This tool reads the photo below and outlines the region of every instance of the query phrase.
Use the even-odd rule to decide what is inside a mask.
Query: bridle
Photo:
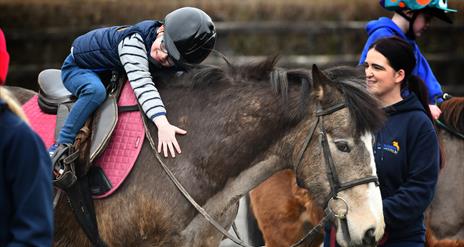
[[[373,182],[378,186],[379,184],[377,176],[368,176],[341,183],[337,173],[333,159],[330,150],[326,131],[324,125],[324,120],[323,116],[329,115],[346,107],[346,102],[340,102],[342,103],[335,104],[325,109],[321,108],[320,104],[317,105],[316,115],[317,119],[313,126],[311,127],[300,151],[298,155],[297,164],[295,167],[295,173],[297,174],[299,167],[303,160],[303,156],[309,145],[315,132],[317,126],[319,126],[319,142],[323,152],[326,168],[326,174],[331,190],[328,199],[326,200],[325,215],[321,222],[312,229],[301,239],[291,246],[299,246],[305,239],[314,237],[320,230],[316,228],[321,228],[329,221],[335,217],[341,220],[341,225],[344,236],[349,241],[350,237],[346,218],[349,208],[348,203],[342,197],[338,196],[338,193],[358,185],[367,184]],[[331,202],[339,200],[345,205],[345,209],[344,213],[340,214],[335,213],[330,206]]]
[[[310,130],[300,151],[297,165],[295,167],[295,173],[297,172],[302,161],[304,154],[308,147],[317,126],[319,126],[319,139],[324,155],[325,163],[327,167],[327,176],[330,184],[331,190],[329,199],[327,200],[324,218],[301,239],[291,246],[299,246],[305,239],[315,237],[320,231],[325,224],[335,217],[342,221],[342,229],[347,240],[349,239],[348,224],[347,226],[346,216],[348,212],[348,204],[344,199],[338,196],[338,192],[351,188],[355,186],[372,182],[378,184],[378,178],[375,176],[369,176],[343,183],[341,183],[338,177],[328,144],[326,131],[324,125],[323,116],[329,115],[346,107],[346,104],[343,102],[324,109],[318,104],[316,113],[317,119]],[[247,247],[251,246],[232,235],[213,218],[192,198],[188,192],[169,169],[160,156],[155,147],[155,143],[150,133],[146,118],[142,116],[143,121],[147,138],[150,144],[152,150],[163,169],[171,180],[183,195],[204,218],[225,236],[240,246]],[[330,202],[334,200],[341,200],[347,208],[344,214],[336,214],[330,207]]]

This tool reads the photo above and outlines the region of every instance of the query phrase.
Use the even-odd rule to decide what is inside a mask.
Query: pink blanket
[[[104,198],[112,194],[119,187],[130,172],[140,152],[144,139],[144,129],[140,111],[128,112],[120,113],[117,124],[106,150],[98,157],[94,163],[102,168],[112,185],[112,189],[106,193],[95,197],[96,198]],[[54,142],[54,132],[56,124],[56,115],[45,114],[40,109],[37,102],[39,96],[35,96],[23,105],[23,108],[30,121],[32,127],[44,141],[47,147],[51,146]],[[118,102],[118,106],[127,106],[137,104],[135,96],[129,84],[126,82]]]

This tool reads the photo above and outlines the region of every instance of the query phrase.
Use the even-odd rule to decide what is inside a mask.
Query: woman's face
[[[395,71],[391,66],[388,61],[386,57],[377,51],[373,48],[368,51],[364,64],[367,83],[368,90],[374,95],[380,99],[393,96],[393,94],[400,93],[401,82],[404,77],[404,70]]]
[[[422,13],[419,13],[414,22],[413,27],[413,31],[415,36],[417,37],[421,37],[424,32],[430,27],[431,22],[433,18],[433,16],[427,13],[420,12]]]

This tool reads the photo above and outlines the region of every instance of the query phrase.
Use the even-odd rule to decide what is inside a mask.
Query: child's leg
[[[62,78],[64,85],[71,93],[77,97],[77,100],[69,113],[63,127],[60,132],[57,142],[58,144],[73,143],[76,136],[80,129],[91,114],[102,104],[106,97],[106,90],[97,74],[91,70],[79,68],[75,63],[73,57],[69,54],[64,63],[62,69]]]

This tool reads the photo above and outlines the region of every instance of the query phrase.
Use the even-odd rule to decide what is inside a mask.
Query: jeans
[[[77,100],[73,106],[66,119],[64,125],[59,134],[57,141],[58,144],[73,143],[77,134],[91,114],[103,103],[106,97],[106,90],[100,78],[96,73],[89,69],[80,68],[75,62],[72,53],[65,60],[61,69],[62,70],[61,74],[64,86],[75,96],[77,97]]]

